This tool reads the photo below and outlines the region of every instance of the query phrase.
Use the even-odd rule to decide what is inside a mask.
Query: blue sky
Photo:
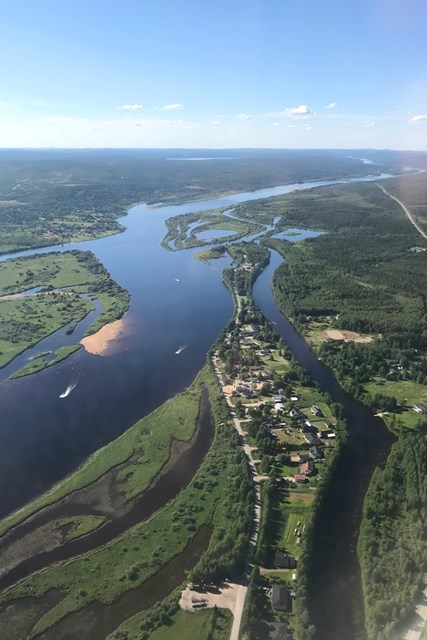
[[[0,1],[0,147],[262,147],[399,148],[427,150],[427,3],[421,0],[295,1],[283,0],[196,0],[84,0],[37,0]]]

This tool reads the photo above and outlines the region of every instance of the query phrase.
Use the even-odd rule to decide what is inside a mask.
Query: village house
[[[310,433],[304,433],[304,438],[308,444],[313,445],[319,445],[320,443],[320,441],[316,434]]]
[[[323,414],[321,410],[317,405],[313,405],[311,408],[311,410],[312,414],[319,417],[323,417]]]
[[[309,449],[310,456],[311,455],[313,458],[318,459],[322,459],[323,457],[323,453],[321,449],[317,446],[314,446]]]
[[[309,461],[306,462],[300,465],[300,471],[302,475],[311,476],[315,471],[315,467],[313,463]]]
[[[278,584],[273,584],[271,596],[271,603],[273,610],[282,611],[287,611],[289,607],[289,593],[286,586]]]
[[[279,551],[274,554],[274,560],[273,564],[276,569],[282,568],[283,569],[294,569],[297,565],[296,559],[292,556],[283,552]]]
[[[298,409],[294,408],[289,411],[289,416],[292,418],[298,419],[302,419],[306,417],[304,413],[303,413]]]

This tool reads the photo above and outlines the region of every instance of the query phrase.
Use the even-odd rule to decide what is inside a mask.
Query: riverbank
[[[33,632],[45,637],[56,637],[64,620],[68,630],[74,626],[74,614],[88,622],[83,637],[97,638],[98,628],[89,623],[89,619],[99,620],[104,604],[121,601],[123,594],[142,585],[188,545],[197,531],[206,524],[214,527],[209,536],[209,549],[203,557],[198,570],[214,577],[215,572],[231,574],[240,566],[240,546],[246,547],[247,527],[242,490],[247,498],[251,485],[245,459],[236,450],[234,434],[228,426],[221,423],[217,425],[218,433],[204,463],[194,477],[191,469],[181,493],[168,507],[158,510],[148,521],[139,513],[142,524],[137,524],[104,547],[100,547],[82,557],[73,559],[64,564],[52,566],[20,583],[7,592],[0,600],[2,627],[9,630],[11,640],[15,637],[12,632],[13,620],[9,615],[15,598],[38,598],[33,606],[44,608],[44,594],[50,593],[52,589],[60,589],[66,596],[49,613],[45,612],[36,625],[32,622]],[[226,417],[212,375],[206,370],[199,378],[199,382],[209,394],[216,420]],[[114,619],[109,619],[110,630],[129,617],[132,611],[123,599],[123,606],[119,606],[121,621],[116,606]],[[217,545],[221,545],[221,568],[215,569]],[[119,471],[123,478],[128,476],[132,465]],[[168,501],[167,494],[162,490],[162,502]],[[141,562],[141,557],[152,558],[150,563]],[[239,483],[230,483],[230,477],[239,478]],[[103,524],[95,530],[101,533],[107,525]],[[76,600],[75,588],[77,584],[81,587]],[[228,532],[228,538],[223,538],[224,527]],[[173,585],[168,581],[165,588],[170,590]],[[173,481],[174,491],[180,490]],[[1,605],[9,603],[5,609]],[[105,615],[103,627],[105,633]],[[48,631],[51,627],[53,636]]]
[[[113,281],[106,270],[93,255],[86,252],[65,252],[44,255],[16,258],[0,263],[0,290],[8,293],[0,299],[2,314],[2,321],[0,327],[0,366],[5,366],[17,356],[67,325],[68,334],[75,334],[80,323],[94,307],[91,299],[99,299],[103,306],[97,318],[93,319],[89,332],[95,331],[112,320],[121,317],[128,307],[129,295]],[[31,361],[13,377],[35,373],[55,364],[71,354],[79,348],[75,345],[59,345],[55,359],[44,357],[42,344],[40,350],[41,355],[33,354]],[[106,330],[107,337],[110,331]]]
[[[96,355],[109,355],[117,349],[116,341],[125,332],[125,321],[122,319],[111,322],[105,325],[95,333],[85,337],[79,342],[87,352]]]

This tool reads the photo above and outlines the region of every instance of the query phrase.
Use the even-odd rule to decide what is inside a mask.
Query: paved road
[[[251,572],[254,555],[256,550],[261,514],[261,504],[260,481],[263,477],[258,476],[256,467],[252,453],[256,448],[250,447],[246,440],[245,434],[242,428],[243,421],[234,416],[234,406],[231,399],[230,394],[224,393],[224,396],[228,405],[232,411],[234,425],[241,439],[243,448],[246,455],[253,474],[253,479],[255,494],[255,504],[253,524],[253,530],[250,542],[247,559],[247,565],[244,574],[245,580],[248,581]],[[247,586],[239,584],[234,613],[233,625],[231,631],[230,640],[239,640],[241,622],[247,591]],[[222,389],[224,388],[224,381],[218,367],[218,358],[216,353],[213,357],[213,364],[215,372]]]
[[[418,224],[410,211],[404,203],[394,196],[389,193],[382,185],[377,184],[378,187],[389,197],[398,203],[402,208],[410,221],[424,239],[427,240],[427,235],[421,228]]]

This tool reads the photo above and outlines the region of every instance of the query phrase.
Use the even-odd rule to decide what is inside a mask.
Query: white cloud
[[[173,111],[173,110],[178,111],[182,110],[184,109],[183,105],[176,103],[172,103],[174,104],[169,104],[162,107],[162,110]]]
[[[120,110],[135,111],[143,109],[143,105],[139,104],[125,104],[119,107]]]
[[[220,125],[221,123],[221,121],[219,120],[216,120],[212,121],[212,124],[215,125]]]
[[[298,107],[292,108],[286,108],[283,112],[282,110],[281,115],[288,116],[300,116],[309,115],[315,113],[306,105],[299,105]]]
[[[312,128],[313,127],[309,125],[305,125],[304,129],[307,130],[311,130]]]
[[[297,128],[296,127],[296,125],[292,124],[290,124],[286,127],[289,129]]]
[[[282,126],[282,123],[278,122],[276,122],[271,125],[274,127],[278,127]]]
[[[423,114],[419,114],[421,115],[416,115],[411,118],[410,117],[409,123],[413,124],[417,124],[424,121],[427,121],[427,115]]]
[[[338,103],[333,102],[329,103],[329,104],[325,106],[325,109],[336,109],[338,105],[336,104]]]
[[[373,121],[366,120],[362,126],[362,128],[370,128],[376,126],[376,123]]]
[[[253,119],[251,118],[253,117],[247,114],[239,114],[238,117],[238,119],[244,121]]]

